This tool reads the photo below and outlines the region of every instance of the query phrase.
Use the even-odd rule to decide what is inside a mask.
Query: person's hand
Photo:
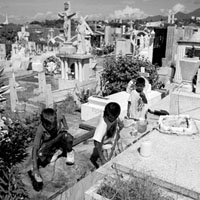
[[[140,93],[140,96],[142,99],[144,103],[148,103],[147,102],[146,96],[143,91]]]
[[[143,91],[141,93],[140,91],[140,96],[141,98],[146,97]]]
[[[125,127],[124,126],[123,120],[122,122],[119,118],[118,124],[119,130],[121,130]]]
[[[127,116],[128,120],[130,117],[130,113],[131,112],[127,111]]]
[[[58,136],[56,137],[61,138],[67,134],[67,133],[66,129],[62,128],[59,132]]]

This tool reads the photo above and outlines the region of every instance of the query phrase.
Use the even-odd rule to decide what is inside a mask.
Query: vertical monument
[[[76,48],[72,46],[71,37],[71,18],[77,13],[72,13],[71,10],[70,6],[70,2],[69,1],[64,3],[64,11],[60,13],[58,13],[58,16],[64,20],[63,27],[65,41],[63,45],[60,49],[60,53],[63,54],[71,54],[75,53],[76,49]]]
[[[71,10],[70,6],[70,2],[68,1],[69,2],[65,2],[64,5],[64,12],[62,12],[58,14],[60,18],[62,18],[64,21],[63,26],[65,41],[70,41],[71,39],[71,18],[77,13],[72,13]]]

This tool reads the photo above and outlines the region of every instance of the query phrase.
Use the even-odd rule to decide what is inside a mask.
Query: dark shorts
[[[72,135],[68,133],[67,135],[64,135],[54,142],[50,141],[46,142],[43,144],[42,145],[38,152],[38,165],[45,167],[50,161],[52,157],[56,151],[56,150],[60,149],[62,152],[63,153],[59,156],[63,156],[66,157],[67,153],[68,152],[72,151],[73,141],[73,137]]]

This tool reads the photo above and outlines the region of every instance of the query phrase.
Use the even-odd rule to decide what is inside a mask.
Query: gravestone
[[[47,84],[46,86],[46,90],[45,95],[46,93],[45,100],[45,104],[47,108],[53,108],[53,98],[52,93],[51,84]]]
[[[38,73],[39,88],[39,93],[45,98],[46,91],[46,87],[47,83],[46,85],[46,79],[44,71]]]
[[[115,54],[117,55],[122,54],[120,55],[125,56],[127,54],[132,54],[131,44],[130,40],[122,39],[118,39],[116,43],[116,50]]]
[[[5,44],[0,44],[0,60],[5,60],[6,56],[6,51]]]
[[[200,64],[200,60],[189,58],[185,58],[180,60],[180,66],[179,64],[180,70],[180,77],[182,81],[178,86],[177,88],[172,91],[170,98],[170,113],[175,114],[180,114],[185,113],[187,112],[191,114],[192,111],[197,109],[200,105],[200,96],[198,92],[199,92],[199,79],[197,81],[197,85],[198,89],[197,90],[197,94],[193,93],[192,90],[193,90],[192,85],[192,80],[195,75],[199,69]],[[198,77],[199,78],[199,74]]]
[[[27,41],[27,43],[29,39],[27,38],[30,36],[29,31],[28,33],[23,25],[21,28],[21,29],[22,30],[17,33],[19,40],[23,40],[23,39]]]
[[[16,90],[16,88],[15,75],[13,71],[10,78],[9,78],[10,94],[11,107],[11,111],[15,112],[16,111],[16,107],[18,102],[18,98]]]

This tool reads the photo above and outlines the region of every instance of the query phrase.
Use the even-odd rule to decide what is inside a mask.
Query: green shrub
[[[3,118],[5,126],[0,128],[2,128],[0,135],[0,199],[18,200],[19,199],[29,199],[28,196],[27,191],[25,190],[23,182],[21,180],[21,175],[17,166],[27,157],[27,149],[34,138],[36,129],[39,122],[39,117],[34,115],[31,119],[27,118],[26,117],[25,122],[20,121],[14,117],[12,120],[7,116]]]
[[[136,79],[139,75],[140,70],[141,72],[141,67],[144,67],[146,72],[150,74],[148,78],[149,82],[152,86],[152,89],[156,88],[158,81],[157,66],[156,66],[152,64],[146,59],[142,59],[138,57],[122,56],[117,57],[113,56],[108,56],[110,57],[105,58],[102,75],[103,94],[104,96],[108,95],[122,91],[125,91],[128,83],[131,79]]]
[[[21,180],[20,174],[18,169],[17,167],[13,167],[9,168],[0,162],[0,199],[9,200],[24,200],[29,199],[27,191],[25,190],[23,182]]]
[[[60,114],[67,114],[65,113],[73,114],[78,108],[78,106],[77,106],[73,96],[70,94],[68,94],[65,99],[66,100],[62,101],[62,103],[56,105],[56,108]]]

